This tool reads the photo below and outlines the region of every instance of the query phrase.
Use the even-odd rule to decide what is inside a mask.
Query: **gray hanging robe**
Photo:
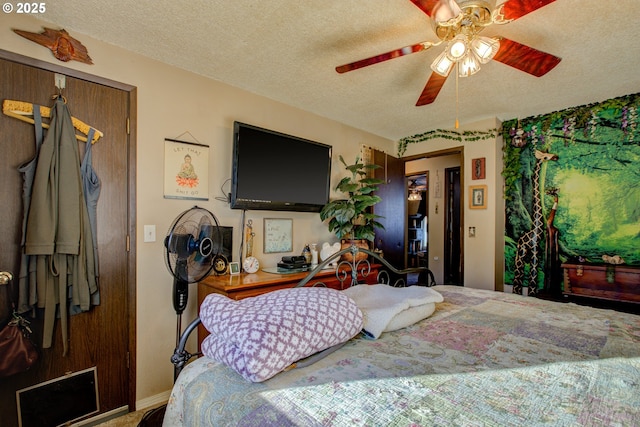
[[[92,238],[93,254],[87,254],[88,257],[93,256],[93,261],[94,275],[96,279],[96,286],[99,275],[98,251],[97,238],[97,207],[102,185],[100,180],[92,164],[92,150],[93,144],[88,141],[85,152],[81,166],[81,174],[82,178],[84,199],[86,204],[89,224]],[[91,305],[99,305],[100,301],[99,294],[99,289],[96,288],[95,292],[91,292]],[[92,142],[95,131],[92,127],[89,131],[87,139]],[[91,265],[91,260],[88,258],[87,264]]]
[[[37,306],[44,309],[43,349],[52,346],[54,323],[57,314],[60,318],[64,355],[68,352],[68,314],[67,301],[72,293],[79,298],[76,302],[85,310],[89,310],[89,295],[97,289],[95,277],[87,273],[86,254],[93,254],[93,240],[91,235],[85,235],[88,224],[88,215],[82,189],[79,152],[70,112],[62,97],[58,97],[51,111],[50,126],[39,153],[27,222],[25,255],[38,255],[36,268]]]

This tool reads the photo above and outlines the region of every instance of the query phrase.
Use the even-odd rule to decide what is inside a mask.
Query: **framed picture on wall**
[[[469,195],[469,209],[487,209],[487,185],[478,185],[476,186],[470,186]]]
[[[472,179],[473,180],[485,179],[485,165],[486,159],[484,158],[476,158],[478,159],[473,159],[471,163],[472,169],[471,173]]]
[[[181,141],[165,138],[164,185],[164,198],[208,200],[208,192],[209,146],[201,144]]]
[[[293,252],[293,240],[292,236],[293,230],[293,219],[269,218],[264,218],[264,253],[274,253]]]

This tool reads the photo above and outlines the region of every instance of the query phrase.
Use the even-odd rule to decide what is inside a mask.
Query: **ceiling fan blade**
[[[537,50],[533,48],[505,38],[500,38],[500,47],[493,59],[507,65],[535,76],[540,77],[552,70],[562,60],[559,57]]]
[[[422,42],[414,45],[407,46],[391,51],[347,64],[335,67],[338,73],[343,73],[361,68],[403,56],[422,51],[428,49],[434,45],[432,42]]]
[[[527,14],[554,2],[556,0],[507,0],[503,5],[503,12],[505,20],[514,20],[519,18]]]
[[[442,87],[446,81],[448,76],[444,77],[437,73],[433,72],[432,73],[415,106],[420,106],[430,104],[434,102],[440,91]]]

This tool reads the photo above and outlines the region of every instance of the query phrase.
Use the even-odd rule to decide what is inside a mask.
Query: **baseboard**
[[[154,407],[159,405],[164,404],[168,401],[171,393],[171,389],[166,391],[137,401],[136,402],[136,410],[142,410]]]

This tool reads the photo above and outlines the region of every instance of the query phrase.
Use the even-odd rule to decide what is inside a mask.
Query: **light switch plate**
[[[144,225],[144,242],[155,242],[156,240],[156,226],[154,225]]]

